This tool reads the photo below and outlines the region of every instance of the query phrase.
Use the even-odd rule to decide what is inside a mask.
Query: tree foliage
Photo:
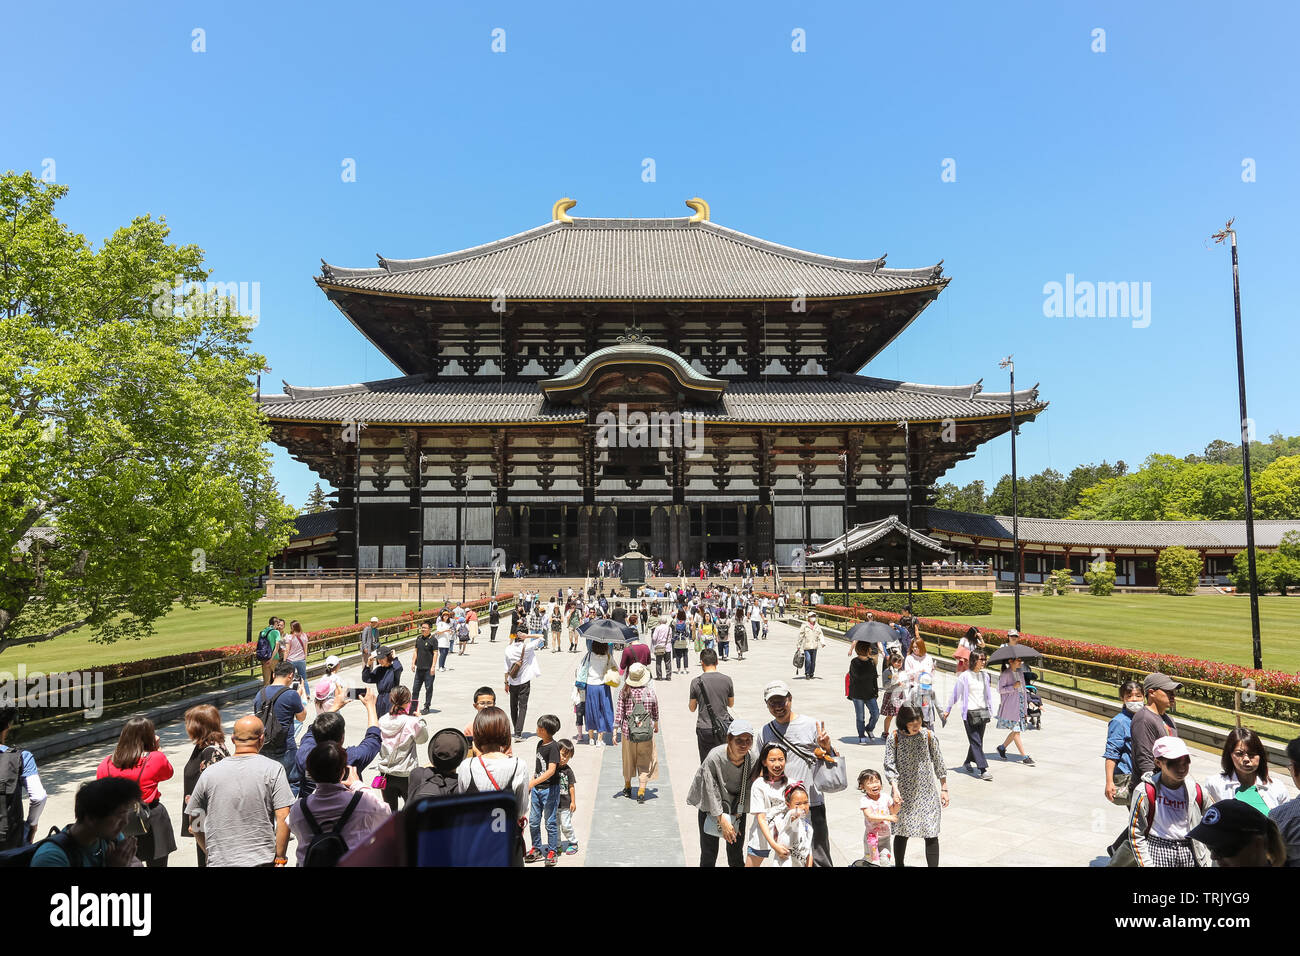
[[[331,509],[325,493],[318,481],[310,493],[306,504],[305,511],[312,514],[325,512]]]
[[[67,188],[13,172],[0,176],[0,384],[9,414],[0,419],[0,529],[9,559],[0,570],[0,651],[89,626],[103,642],[145,634],[174,603],[243,603],[251,598],[250,582],[287,541],[291,511],[276,493],[264,444],[269,432],[251,397],[250,377],[265,361],[247,350],[249,320],[198,287],[180,307],[158,294],[177,280],[202,284],[208,278],[198,246],[170,244],[166,222],[141,215],[95,248],[55,217],[55,205]]]
[[[1114,562],[1093,562],[1088,565],[1088,569],[1084,575],[1085,582],[1088,584],[1090,593],[1097,596],[1107,596],[1113,593],[1116,579],[1116,566]]]
[[[1192,594],[1199,583],[1202,566],[1202,560],[1198,552],[1179,546],[1163,549],[1157,558],[1156,569],[1159,590],[1165,593],[1179,595]]]
[[[1256,581],[1260,594],[1275,590],[1284,595],[1300,586],[1300,532],[1290,531],[1283,536],[1277,550],[1273,552],[1262,552],[1255,548],[1256,562]],[[1228,579],[1238,591],[1249,591],[1250,581],[1247,550],[1243,550],[1234,557],[1234,567]]]

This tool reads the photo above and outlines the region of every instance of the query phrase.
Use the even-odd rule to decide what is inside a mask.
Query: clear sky
[[[717,223],[788,245],[854,259],[888,254],[892,267],[945,263],[951,286],[866,372],[894,379],[1007,387],[997,360],[1015,353],[1018,385],[1039,382],[1052,409],[1021,432],[1020,464],[1025,473],[1103,459],[1136,462],[1153,449],[1182,455],[1238,432],[1229,252],[1206,238],[1233,215],[1240,233],[1248,390],[1257,435],[1300,432],[1296,385],[1297,131],[1296,4],[959,3],[356,4],[7,4],[0,44],[0,78],[9,92],[0,119],[0,168],[52,169],[73,190],[60,209],[64,220],[96,242],[141,212],[167,216],[175,240],[202,245],[216,280],[260,283],[260,322],[252,339],[273,369],[269,384],[332,385],[385,377],[396,371],[328,303],[312,281],[322,259],[352,267],[455,250],[541,225],[561,195],[578,199],[573,215],[666,217],[688,214],[683,199],[704,196]],[[1078,282],[1150,283],[1147,318],[1044,316],[1044,284]],[[944,476],[946,481],[995,480],[1010,467],[1005,436]],[[315,477],[276,449],[276,474],[289,501],[301,505]],[[655,160],[656,182],[642,181],[643,159]],[[355,160],[356,182],[341,177],[344,160]],[[505,53],[492,52],[496,28],[504,30]]]

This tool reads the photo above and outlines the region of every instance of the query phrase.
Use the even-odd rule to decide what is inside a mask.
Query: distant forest
[[[1199,520],[1244,518],[1244,489],[1241,445],[1218,439],[1207,445],[1203,453],[1178,457],[1159,453],[1151,455],[1133,472],[1125,462],[1079,465],[1065,475],[1051,468],[1017,481],[1019,515],[1026,517],[1131,520]],[[1300,436],[1285,437],[1278,432],[1265,441],[1250,442],[1252,486],[1256,518],[1300,519]],[[1012,482],[1008,473],[987,493],[985,481],[974,481],[962,487],[946,482],[935,487],[935,507],[1004,516],[1012,513]]]

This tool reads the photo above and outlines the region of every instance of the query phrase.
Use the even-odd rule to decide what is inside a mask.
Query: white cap
[[[327,668],[337,668],[340,664],[340,658],[335,655],[330,655],[325,659],[324,663]]]
[[[379,619],[377,616],[373,616],[370,620],[371,623],[379,623]]]

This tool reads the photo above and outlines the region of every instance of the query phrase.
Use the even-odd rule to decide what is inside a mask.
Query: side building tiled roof
[[[339,515],[338,511],[332,509],[321,512],[300,514],[294,520],[294,530],[291,534],[290,540],[301,540],[324,536],[337,533],[339,524]]]
[[[1208,549],[1242,549],[1246,547],[1245,522],[1228,520],[1196,521],[1137,521],[1052,519],[1021,517],[1019,521],[1019,538],[1022,543],[1063,546],[1075,548],[1106,547],[1160,548],[1177,546]],[[931,534],[966,536],[992,540],[1012,540],[1012,518],[933,508],[927,510]],[[1276,548],[1287,531],[1300,531],[1300,520],[1255,520],[1256,547]]]
[[[941,263],[918,269],[886,269],[884,258],[857,260],[810,253],[751,236],[708,221],[692,222],[690,218],[612,219],[575,217],[569,222],[557,221],[479,246],[425,258],[402,260],[379,257],[379,268],[342,268],[324,262],[319,285],[389,294],[445,298],[490,299],[502,294],[514,299],[732,299],[816,297],[882,294],[946,286]]]
[[[701,418],[722,423],[779,423],[925,421],[1000,417],[1010,414],[1009,394],[984,394],[979,384],[959,386],[922,385],[857,375],[837,375],[826,378],[729,382],[719,403],[687,410]],[[583,410],[547,402],[535,382],[485,382],[418,375],[354,385],[325,388],[301,388],[286,384],[284,395],[263,395],[263,407],[272,419],[317,422],[364,421],[378,423],[426,424],[564,422],[585,420]],[[1017,416],[1029,417],[1046,408],[1035,389],[1017,391],[1016,400]]]

